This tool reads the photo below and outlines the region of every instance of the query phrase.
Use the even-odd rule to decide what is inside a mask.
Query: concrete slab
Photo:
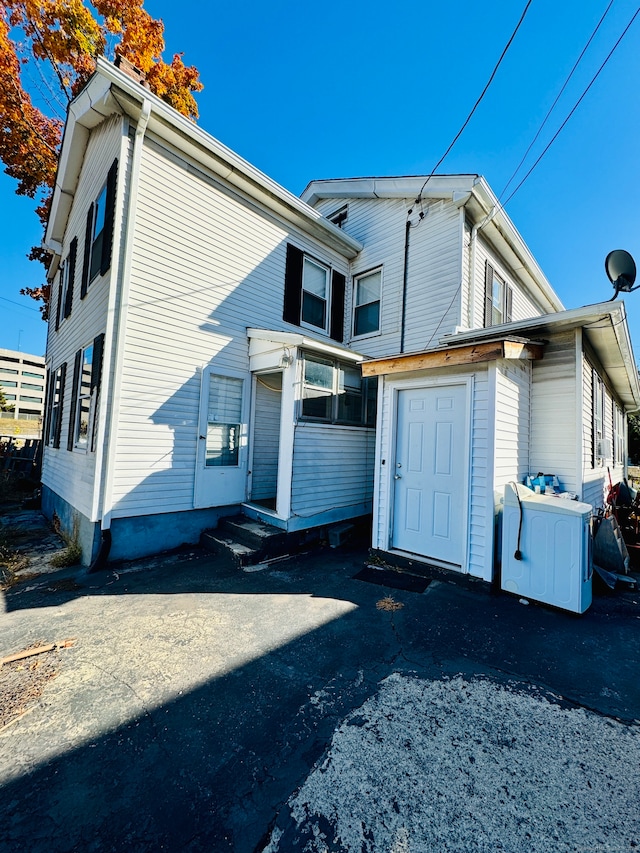
[[[571,730],[590,732],[581,752],[601,776],[604,758],[613,741],[639,767],[640,684],[638,680],[640,596],[631,593],[599,600],[581,617],[433,580],[423,593],[398,590],[354,579],[365,563],[366,549],[324,550],[249,573],[223,566],[199,549],[118,566],[94,575],[64,569],[6,590],[0,622],[0,648],[5,655],[35,642],[76,638],[73,647],[59,651],[60,675],[49,683],[34,710],[0,732],[0,777],[3,827],[0,850],[57,853],[64,851],[249,851],[298,849],[313,828],[297,821],[312,778],[338,753],[337,736],[344,731],[371,732],[369,722],[398,703],[407,683],[423,699],[408,704],[425,724],[410,740],[428,737],[429,704],[438,695],[442,714],[452,714],[457,701],[446,685],[465,684],[470,710],[477,704],[496,731],[506,708],[525,716],[542,701],[556,753],[571,758]],[[424,850],[410,823],[398,824],[392,845],[370,815],[368,847],[354,847],[341,822],[344,815],[318,810],[316,824],[334,846],[308,848],[340,850]],[[468,757],[452,740],[441,743],[444,779],[455,779],[448,808],[462,808],[465,794],[459,779]],[[390,784],[399,767],[409,780],[414,774],[413,749],[380,732],[389,749]],[[383,762],[372,760],[364,740],[355,749],[352,768],[369,764],[384,792]],[[523,733],[522,745],[544,760],[549,741]],[[535,804],[522,769],[511,779],[512,791]],[[640,837],[635,811],[626,809],[624,832],[609,841],[625,841],[628,826]],[[549,839],[555,812],[550,809],[547,821],[535,825],[540,838]],[[624,733],[604,740],[592,717]],[[377,609],[382,598],[392,598],[401,609]],[[619,799],[618,786],[598,788],[610,799]],[[536,852],[550,848],[532,838],[525,849]],[[465,850],[500,849],[469,840]],[[473,751],[474,726],[460,734]],[[631,799],[639,780],[625,777]],[[501,746],[490,740],[488,762]],[[404,815],[414,800],[397,804]],[[618,773],[617,751],[609,775]],[[345,810],[352,811],[352,799],[344,795]]]

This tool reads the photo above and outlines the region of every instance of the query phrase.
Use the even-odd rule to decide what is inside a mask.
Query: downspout
[[[403,280],[401,304],[401,326],[400,353],[404,353],[405,340],[406,306],[408,279],[408,265],[410,237],[411,221],[407,219],[405,227],[404,252],[403,271]]]
[[[475,315],[476,293],[476,251],[478,224],[473,224],[470,239],[470,262],[469,305],[469,310],[468,325],[469,329],[475,328]]]
[[[103,568],[108,558],[111,546],[111,524],[113,508],[113,478],[115,465],[117,430],[117,418],[120,406],[126,325],[126,315],[128,306],[132,260],[130,251],[133,243],[139,179],[143,142],[151,112],[151,102],[145,98],[142,103],[141,112],[135,132],[131,164],[127,223],[123,251],[123,265],[119,280],[120,300],[116,299],[113,338],[115,342],[115,354],[112,364],[110,406],[107,429],[108,447],[102,484],[103,488],[100,549],[88,571],[92,572]]]

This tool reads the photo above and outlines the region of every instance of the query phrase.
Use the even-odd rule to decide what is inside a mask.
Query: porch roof
[[[543,347],[545,339],[555,334],[580,328],[584,337],[600,362],[616,394],[629,412],[640,409],[640,385],[628,328],[625,304],[621,301],[600,303],[482,329],[476,329],[442,337],[435,348],[418,353],[399,354],[391,358],[372,359],[363,364],[363,375],[379,375],[458,364],[468,364],[500,358],[538,358],[542,355],[526,354]],[[501,355],[498,344],[510,342],[521,342],[524,347],[520,355]],[[479,352],[485,353],[487,357],[478,357]],[[419,359],[427,359],[421,366]],[[491,355],[492,346],[496,353]]]

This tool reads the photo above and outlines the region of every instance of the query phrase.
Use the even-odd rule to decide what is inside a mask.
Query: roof
[[[627,322],[626,308],[622,301],[609,301],[481,329],[476,329],[441,337],[438,346],[424,352],[442,352],[475,344],[487,344],[495,341],[518,340],[536,344],[546,337],[566,331],[571,331],[579,328],[604,369],[616,394],[625,406],[626,411],[640,410],[640,385]],[[393,357],[397,366],[405,359],[409,362],[417,353],[407,353]],[[384,359],[373,359],[366,364],[389,360],[388,356]]]
[[[135,123],[140,118],[145,101],[150,105],[149,130],[260,205],[349,259],[355,257],[362,247],[358,241],[348,235],[295,195],[270,178],[113,65],[102,58],[98,58],[96,71],[85,87],[69,105],[49,219],[45,235],[45,245],[59,254],[77,185],[90,131],[114,114],[128,115]]]
[[[419,196],[425,200],[436,200],[445,199],[465,207],[465,213],[471,225],[476,227],[538,300],[542,309],[549,312],[562,311],[564,306],[513,223],[501,207],[499,201],[484,178],[476,174],[451,175],[415,176],[374,177],[319,180],[310,182],[300,197],[313,206],[323,199],[391,199],[404,198],[412,201]]]

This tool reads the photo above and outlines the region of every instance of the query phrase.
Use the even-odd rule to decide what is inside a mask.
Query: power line
[[[554,101],[518,165],[507,182],[499,196],[500,199],[506,192],[509,186],[521,168],[533,146],[539,137],[553,111],[571,79],[583,57],[606,17],[615,0],[611,0],[577,59]]]
[[[587,94],[590,89],[595,82],[637,17],[640,13],[640,8],[638,8],[609,53],[556,132],[547,145],[516,187],[504,202],[501,202],[495,212],[489,215],[482,227],[504,208],[522,186],[540,162],[566,125],[571,117]]]
[[[33,308],[32,306],[23,304],[7,298],[0,295],[0,300],[5,301],[24,309],[35,311],[39,313],[39,308]]]
[[[431,178],[446,158],[459,138],[470,121],[477,108],[488,90],[498,70],[526,15],[531,4],[532,0],[528,0],[517,24],[501,54],[485,86],[470,112],[456,135],[442,156],[424,182],[416,199],[416,203],[420,203],[422,193]]]

